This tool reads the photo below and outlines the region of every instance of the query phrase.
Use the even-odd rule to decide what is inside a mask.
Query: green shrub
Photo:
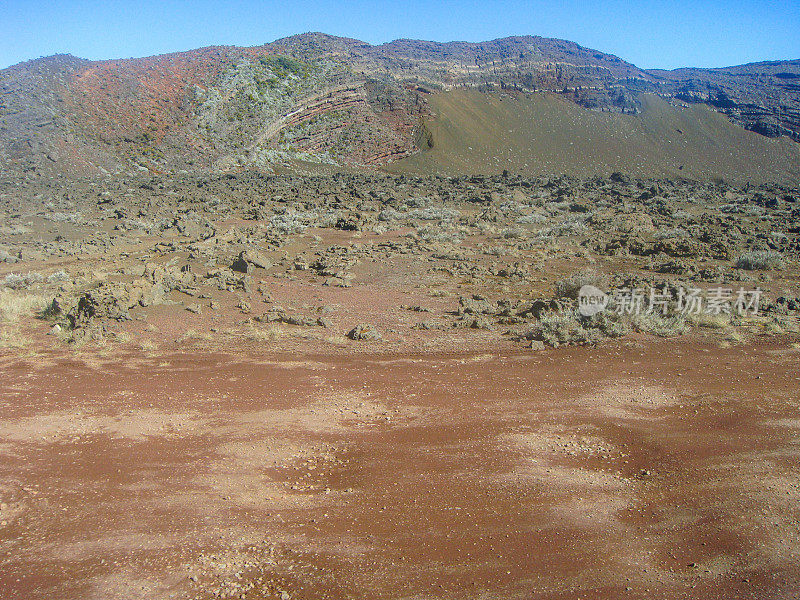
[[[630,320],[612,311],[603,311],[588,320],[592,327],[597,329],[605,336],[611,338],[618,338],[628,334],[631,330]]]
[[[533,339],[538,339],[551,346],[578,344],[599,341],[598,331],[585,328],[578,316],[572,312],[544,314],[532,333]]]
[[[260,58],[259,62],[263,65],[269,68],[276,74],[286,74],[291,73],[297,76],[307,76],[310,65],[302,61],[285,55],[277,55],[275,56],[265,56]]]

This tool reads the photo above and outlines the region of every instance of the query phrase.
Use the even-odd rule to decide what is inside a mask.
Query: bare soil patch
[[[778,341],[725,349],[689,341],[563,349],[545,354],[491,353],[468,355],[316,357],[207,354],[158,356],[117,355],[90,362],[52,354],[45,369],[11,354],[0,362],[6,388],[0,429],[0,596],[4,598],[247,598],[711,598],[793,598],[800,587],[796,566],[800,548],[796,352]]]

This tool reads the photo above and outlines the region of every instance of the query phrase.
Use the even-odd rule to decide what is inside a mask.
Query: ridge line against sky
[[[439,41],[484,41],[517,35],[534,35],[564,39],[616,56],[641,68],[722,67],[753,62],[800,59],[800,4],[794,0],[665,1],[644,0],[634,3],[617,0],[595,3],[572,0],[558,3],[536,1],[466,2],[408,0],[402,3],[317,0],[300,5],[289,2],[238,0],[222,4],[208,0],[190,2],[63,0],[44,5],[34,0],[7,0],[0,23],[0,68],[42,56],[65,53],[93,60],[149,56],[215,45],[255,46],[310,30],[379,44],[402,38]]]

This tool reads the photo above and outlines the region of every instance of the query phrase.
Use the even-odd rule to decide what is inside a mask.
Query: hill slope
[[[681,177],[700,180],[722,179],[740,182],[753,181],[800,180],[800,145],[785,138],[771,139],[739,127],[704,105],[676,106],[654,95],[641,95],[642,110],[635,115],[588,111],[555,95],[482,93],[472,90],[457,90],[432,96],[430,103],[436,117],[426,121],[432,148],[393,164],[390,169],[400,172],[444,173],[498,173],[504,169],[533,175],[566,174],[580,176],[603,175],[617,171],[643,177]]]
[[[641,94],[652,93],[681,102],[706,103],[735,123],[762,134],[800,139],[800,89],[795,81],[800,75],[800,62],[765,63],[718,70],[645,71],[617,57],[562,40],[525,36],[478,43],[399,40],[376,47],[356,40],[314,33],[295,36],[252,48],[216,47],[139,59],[92,62],[64,55],[31,61],[0,71],[0,155],[6,172],[42,174],[155,173],[224,171],[255,168],[264,172],[296,159],[342,166],[382,166],[416,154],[432,116],[446,100],[436,94],[461,89],[557,95],[570,102],[553,105],[568,111],[555,120],[606,122],[600,113],[638,114],[648,107]],[[762,164],[768,155],[749,156],[762,146],[732,133],[711,143],[738,143],[729,151],[743,155],[743,164]],[[784,158],[766,164],[767,172],[789,177]],[[560,158],[535,151],[539,164],[561,165]],[[715,171],[712,165],[698,165],[697,174]],[[690,162],[688,158],[673,155],[666,163]],[[577,107],[594,111],[578,119]],[[542,140],[541,152],[558,143]],[[707,116],[703,109],[686,114]]]

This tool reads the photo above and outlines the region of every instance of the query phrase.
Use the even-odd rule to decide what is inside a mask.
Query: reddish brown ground
[[[776,341],[721,350],[695,341],[629,342],[528,354],[314,357],[211,354],[97,356],[64,353],[0,357],[0,599],[322,598],[795,598],[800,592],[800,393],[797,348]]]

